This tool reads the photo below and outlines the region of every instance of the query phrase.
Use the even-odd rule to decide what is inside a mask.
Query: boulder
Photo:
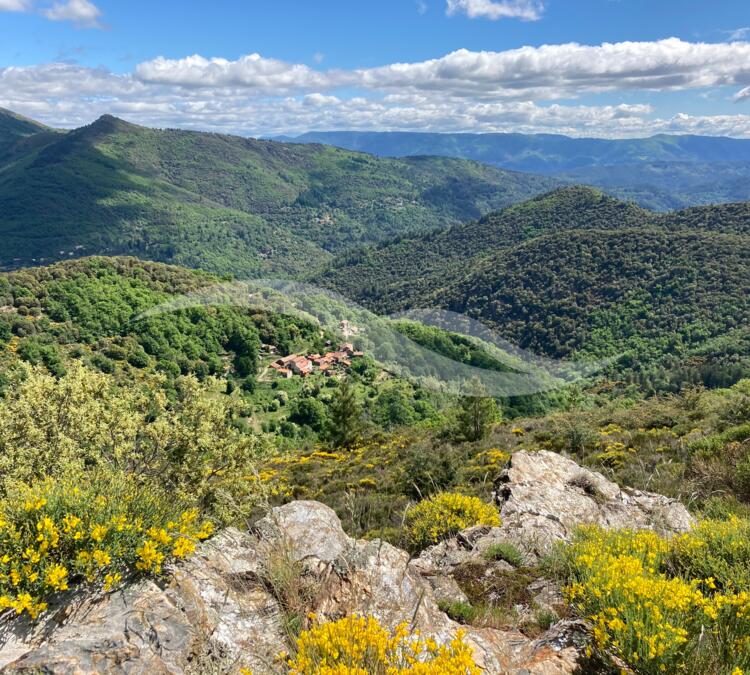
[[[414,564],[426,576],[449,575],[460,565],[483,558],[485,551],[495,544],[512,542],[519,550],[526,565],[533,565],[558,542],[570,540],[575,528],[582,524],[595,524],[605,528],[650,529],[667,536],[689,530],[695,520],[680,502],[657,494],[619,487],[599,473],[592,471],[557,453],[546,451],[531,452],[521,451],[512,456],[509,466],[496,480],[494,495],[502,520],[500,527],[475,526],[424,550]]]
[[[295,502],[272,510],[250,533],[228,528],[200,547],[194,556],[157,581],[141,581],[106,595],[69,594],[57,600],[39,623],[5,620],[0,658],[0,668],[7,673],[234,673],[246,666],[256,675],[281,671],[277,658],[286,641],[282,608],[269,587],[268,570],[272,560],[293,563],[315,590],[310,607],[322,619],[336,619],[352,612],[376,617],[389,628],[404,622],[445,644],[462,628],[440,610],[432,587],[407,553],[381,541],[358,541],[346,536],[334,511],[317,502]],[[532,641],[519,632],[466,627],[466,639],[473,648],[476,660],[486,673],[525,673],[541,675],[573,673],[579,660],[580,648],[555,632]]]
[[[547,552],[556,542],[569,540],[578,525],[593,524],[606,528],[650,529],[667,536],[688,530],[695,521],[681,502],[657,494],[619,487],[599,473],[580,466],[570,459],[550,451],[527,452],[522,450],[512,456],[509,466],[496,481],[495,498],[501,513],[502,524],[474,542],[474,548],[480,551],[499,541],[511,541],[532,561]]]

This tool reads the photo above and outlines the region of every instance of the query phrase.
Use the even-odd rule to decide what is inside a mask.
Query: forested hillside
[[[662,161],[617,165],[584,167],[558,174],[559,178],[570,182],[596,186],[619,198],[633,201],[649,209],[667,211],[703,204],[715,204],[750,200],[750,161],[717,161],[712,163],[679,161],[671,162]]]
[[[435,155],[471,159],[502,168],[552,175],[566,182],[600,187],[615,196],[633,201],[647,208],[664,211],[702,204],[750,200],[750,140],[716,137],[661,135],[638,139],[571,138],[559,135],[419,133],[405,132],[311,132],[290,140],[297,142],[317,142],[387,157],[403,157],[417,155]]]
[[[467,161],[441,158],[383,159],[322,146],[285,144],[206,133],[145,129],[106,115],[89,126],[66,133],[50,133],[36,127],[9,114],[0,114],[0,135],[8,146],[0,155],[0,235],[3,239],[0,266],[8,268],[94,254],[124,254],[239,275],[296,274],[329,257],[330,253],[357,243],[377,241],[399,233],[421,231],[469,220],[552,187],[552,179],[513,173]]]
[[[618,356],[620,372],[637,372],[653,386],[670,387],[681,380],[732,381],[748,370],[747,353],[750,283],[749,206],[744,204],[697,208],[665,215],[655,214],[584,188],[565,188],[488,216],[479,221],[425,237],[400,240],[344,255],[319,274],[318,281],[384,313],[412,307],[442,307],[469,315],[493,326],[503,337],[534,351],[556,357],[577,355]]]
[[[7,110],[0,108],[0,158],[7,148],[15,144],[22,139],[51,130],[41,124]]]

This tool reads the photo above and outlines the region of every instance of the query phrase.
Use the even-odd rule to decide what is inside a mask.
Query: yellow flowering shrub
[[[464,529],[477,525],[500,526],[500,518],[497,510],[493,505],[485,503],[479,498],[460,494],[443,492],[426,499],[407,511],[405,520],[407,533],[410,542],[416,548],[421,548],[456,534]]]
[[[150,376],[141,383],[123,388],[115,377],[94,371],[74,361],[62,378],[56,378],[41,368],[21,367],[0,403],[0,498],[16,482],[30,482],[47,476],[58,477],[79,473],[93,466],[111,467],[139,476],[144,484],[170,490],[178,498],[194,502],[223,522],[233,521],[256,507],[263,490],[261,485],[246,478],[254,472],[256,460],[268,450],[262,437],[240,431],[231,422],[239,413],[239,404],[230,397],[216,397],[217,381],[211,380],[201,383],[191,375],[175,380],[176,396],[168,397],[161,377]]]
[[[422,638],[418,632],[411,632],[405,622],[390,632],[372,617],[350,616],[334,622],[317,624],[300,635],[296,644],[296,656],[288,661],[290,675],[480,675],[480,670],[474,661],[471,648],[463,641],[463,635],[459,633],[449,645],[439,645],[431,638]]]
[[[194,551],[197,541],[207,538],[212,532],[211,522],[200,522],[197,509],[182,510],[173,498],[155,488],[144,489],[130,477],[115,473],[91,473],[77,479],[48,479],[31,486],[16,486],[0,504],[0,609],[13,608],[18,615],[26,611],[33,619],[45,609],[48,596],[79,583],[85,583],[108,591],[120,583],[127,574],[134,572],[158,574],[166,560],[186,557]]]
[[[648,531],[605,531],[593,526],[582,527],[565,553],[571,572],[571,581],[564,591],[572,605],[592,623],[594,638],[598,647],[615,653],[639,673],[730,673],[750,667],[750,592],[737,592],[730,582],[719,588],[713,577],[670,574],[669,570],[677,570],[674,560],[681,560],[686,551],[700,551],[712,525],[701,524],[692,532],[668,540]],[[739,523],[714,533],[721,542],[727,534],[734,535]]]
[[[732,515],[728,520],[703,520],[688,533],[674,537],[671,543],[669,556],[665,562],[669,572],[688,578],[712,578],[719,588],[750,592],[750,521]]]

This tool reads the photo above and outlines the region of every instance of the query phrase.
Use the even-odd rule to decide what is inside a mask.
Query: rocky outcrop
[[[460,627],[438,608],[438,600],[465,601],[465,597],[452,575],[456,568],[481,556],[493,542],[512,541],[531,562],[554,541],[569,538],[577,523],[588,522],[607,526],[649,527],[665,532],[684,531],[691,523],[690,515],[676,502],[653,494],[622,490],[602,477],[554,453],[514,454],[511,465],[498,483],[497,497],[504,523],[499,528],[473,528],[429,550],[414,561],[407,553],[382,541],[359,541],[346,536],[334,511],[319,503],[300,500],[272,510],[250,533],[229,528],[201,546],[193,557],[157,581],[139,581],[111,594],[96,596],[71,593],[59,599],[37,625],[7,618],[0,628],[0,668],[7,673],[235,673],[244,666],[256,674],[283,672],[277,657],[287,644],[285,613],[277,580],[292,569],[304,591],[305,607],[326,621],[352,613],[372,615],[391,628],[404,621],[441,642],[449,641]],[[465,627],[477,661],[486,672],[546,675],[572,673],[580,662],[585,632],[579,622],[561,620],[534,641],[518,631]],[[538,581],[528,594],[542,608],[560,602],[556,587]],[[513,572],[510,564],[496,560],[490,572],[499,576]]]
[[[559,454],[547,451],[529,452],[522,451],[514,454],[507,469],[500,475],[495,484],[495,499],[500,511],[502,523],[500,527],[477,526],[469,529],[424,551],[416,563],[426,577],[451,574],[456,567],[481,557],[492,545],[509,542],[519,549],[526,564],[534,564],[558,542],[569,540],[578,525],[595,524],[605,528],[651,529],[665,535],[688,531],[694,519],[680,502],[657,494],[621,488],[598,473],[583,467]]]
[[[476,526],[425,550],[413,564],[436,591],[451,585],[445,580],[460,581],[459,588],[469,578],[473,596],[481,596],[483,602],[491,601],[508,580],[516,587],[524,583],[524,574],[513,574],[513,567],[504,560],[493,560],[486,554],[497,544],[512,544],[521,555],[525,566],[532,566],[558,542],[570,539],[576,527],[582,524],[595,524],[605,528],[651,529],[665,535],[686,531],[694,520],[681,503],[657,494],[621,488],[598,473],[585,468],[555,452],[515,452],[508,467],[496,481],[495,499],[500,510],[502,523],[499,527]],[[511,607],[516,621],[520,626],[540,615],[564,617],[564,602],[558,583],[531,575],[526,587],[516,591],[523,599]]]
[[[491,545],[494,539],[510,540],[528,556],[533,558],[547,551],[556,541],[568,541],[579,524],[595,524],[605,528],[651,529],[661,534],[668,535],[688,530],[694,521],[686,508],[677,501],[657,494],[622,488],[607,479],[601,474],[580,466],[573,461],[554,452],[541,451],[537,452],[518,452],[513,455],[509,466],[496,482],[496,500],[501,511],[502,525],[474,543],[480,549]]]
[[[6,622],[0,664],[5,673],[170,673],[235,672],[247,666],[256,674],[280,672],[276,659],[286,642],[282,609],[276,595],[269,590],[269,565],[294,564],[309,587],[316,589],[309,608],[323,619],[335,619],[352,612],[373,615],[390,628],[404,621],[444,643],[460,628],[439,609],[431,587],[414,566],[408,554],[382,541],[357,541],[346,536],[335,513],[321,503],[300,501],[272,510],[251,535],[230,528],[202,546],[192,559],[172,570],[162,582],[144,581],[103,597],[68,596],[56,604],[41,623]],[[578,650],[561,638],[559,625],[555,633],[533,642],[519,632],[468,628],[466,640],[473,646],[477,662],[489,673],[535,673],[541,675],[574,672]]]

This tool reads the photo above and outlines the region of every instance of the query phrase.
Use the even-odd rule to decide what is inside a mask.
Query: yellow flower
[[[406,623],[399,625],[391,633],[372,617],[349,616],[335,622],[316,625],[301,634],[297,640],[296,656],[286,661],[291,675],[308,675],[315,673],[330,675],[365,675],[376,672],[397,675],[479,675],[480,670],[474,661],[471,648],[464,642],[464,634],[460,631],[448,645],[440,645],[432,638],[423,639],[418,633],[410,631]]]
[[[75,515],[69,514],[62,519],[63,531],[64,533],[69,534],[78,528],[81,523],[81,519]]]
[[[165,546],[170,544],[173,538],[167,533],[166,529],[162,528],[157,528],[153,527],[147,530],[147,535],[156,542]]]
[[[109,591],[118,584],[119,584],[122,579],[122,575],[118,572],[119,573],[109,574],[105,575],[104,580],[104,590],[108,592]]]
[[[97,549],[98,550],[94,550],[91,556],[93,560],[96,564],[100,568],[108,566],[111,562],[111,556],[105,551]]]
[[[106,536],[108,532],[108,528],[102,525],[95,525],[91,530],[91,539],[98,543],[102,542]]]
[[[26,511],[41,510],[47,503],[47,498],[33,498],[26,501],[24,507]]]
[[[194,552],[196,547],[195,543],[191,540],[185,537],[179,537],[175,542],[172,552],[173,555],[178,558],[182,558],[186,557]]]
[[[406,513],[407,531],[411,540],[416,547],[436,543],[442,539],[453,535],[466,528],[476,525],[500,526],[500,519],[497,509],[478,498],[455,493],[439,493],[424,500]]]
[[[158,573],[161,571],[161,565],[164,559],[164,554],[160,552],[155,541],[149,539],[144,542],[142,546],[135,550],[139,559],[136,564],[136,568],[142,571]]]
[[[46,573],[45,578],[45,583],[51,588],[58,591],[66,590],[68,587],[67,581],[68,571],[64,566],[57,564],[51,567]]]

